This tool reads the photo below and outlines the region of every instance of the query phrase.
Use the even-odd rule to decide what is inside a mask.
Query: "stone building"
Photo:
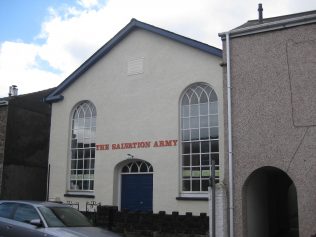
[[[12,95],[8,97],[0,99],[0,195],[1,199],[46,200],[47,178],[48,150],[50,126],[50,121],[51,111],[50,106],[43,102],[43,98],[49,94],[52,90],[46,90],[33,93],[21,95]]]
[[[309,237],[316,234],[316,156],[316,55],[316,11],[263,19],[259,10],[259,19],[250,21],[237,28],[220,34],[223,41],[224,73],[225,95],[224,110],[228,149],[224,158],[230,165],[225,174],[231,177],[230,189],[231,193],[229,205],[230,221],[230,236],[248,237],[296,236]]]

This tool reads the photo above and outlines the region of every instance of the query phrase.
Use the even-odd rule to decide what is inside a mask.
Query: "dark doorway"
[[[246,219],[246,227],[247,237],[299,237],[298,217],[297,198],[295,185],[287,174],[281,170],[273,167],[263,167],[253,172],[248,178],[244,187],[244,199]]]

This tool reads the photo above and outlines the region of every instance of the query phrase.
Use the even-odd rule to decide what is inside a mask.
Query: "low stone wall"
[[[209,219],[206,213],[201,213],[200,216],[193,216],[192,213],[186,213],[185,215],[181,215],[177,212],[173,212],[172,214],[167,214],[162,211],[158,213],[146,213],[138,212],[118,211],[117,207],[113,206],[98,206],[95,218],[96,225],[107,228],[116,232],[123,233],[127,236],[136,236],[140,237],[143,236],[158,237],[162,236],[179,237],[195,237],[208,236]],[[90,218],[91,220],[91,213]]]

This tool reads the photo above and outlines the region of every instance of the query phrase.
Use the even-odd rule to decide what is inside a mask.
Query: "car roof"
[[[18,200],[1,200],[0,203],[12,203],[23,204],[27,204],[35,206],[39,206],[56,207],[69,207],[69,205],[62,203],[53,202],[43,201],[34,201]]]

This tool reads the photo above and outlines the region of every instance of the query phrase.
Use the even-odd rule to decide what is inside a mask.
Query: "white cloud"
[[[13,70],[17,67],[20,68],[24,68],[24,69],[35,65],[35,63],[34,59],[36,56],[38,49],[39,48],[35,45],[22,43],[23,42],[5,42],[1,45],[0,52],[0,69],[3,70]]]
[[[79,0],[78,3],[80,5],[85,8],[90,8],[98,5],[98,0]]]
[[[111,38],[133,18],[137,19],[214,46],[221,47],[221,43],[218,33],[232,29],[244,23],[248,20],[257,18],[258,3],[250,0],[239,1],[231,0],[199,0],[195,1],[183,0],[161,0],[157,1],[139,0],[100,0],[78,0],[76,6],[66,6],[56,9],[50,8],[50,14],[42,25],[42,30],[37,37],[44,43],[38,44],[28,44],[21,42],[5,42],[0,45],[0,97],[7,95],[9,85],[18,84],[20,93],[25,93],[56,86],[81,64],[86,59]],[[264,17],[269,17],[316,9],[316,1],[304,0],[299,1],[293,0],[262,0],[264,11]],[[46,67],[41,63],[46,61]]]
[[[25,93],[31,92],[51,87],[56,86],[56,81],[61,81],[61,75],[57,74],[41,69],[38,63],[38,53],[41,47],[31,44],[27,44],[20,42],[3,42],[0,47],[0,76],[1,80],[0,89],[0,98],[8,95],[10,85],[21,85],[20,89]]]

